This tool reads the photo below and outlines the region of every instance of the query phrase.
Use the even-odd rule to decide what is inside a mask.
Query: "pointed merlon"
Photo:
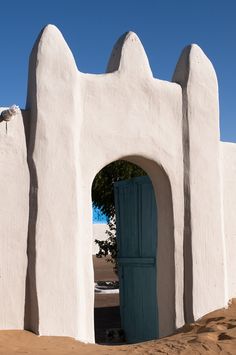
[[[29,76],[27,106],[29,109],[32,105],[32,101],[36,94],[36,82],[37,84],[37,90],[43,90],[43,97],[48,93],[52,96],[63,94],[59,89],[63,87],[65,88],[71,85],[75,81],[78,71],[73,55],[61,33],[55,25],[47,25],[41,32],[35,44],[31,53],[29,67]]]
[[[147,56],[140,40],[137,35],[133,32],[128,32],[121,36],[118,40],[115,45],[112,51],[111,56],[107,68],[107,72],[109,73],[117,71],[124,73],[133,75],[139,77],[145,76],[146,77],[152,77],[152,74]]]
[[[58,63],[62,67],[69,69],[78,70],[75,62],[74,57],[63,36],[57,27],[53,25],[47,25],[42,32],[40,40],[40,46],[39,48],[42,59],[49,65],[51,64],[55,71],[58,69]]]
[[[214,85],[216,88],[218,87],[216,74],[213,65],[209,59],[198,45],[193,44],[184,48],[181,54],[175,69],[172,81],[177,83],[184,87],[193,82],[197,83],[204,86],[210,84],[210,86]]]

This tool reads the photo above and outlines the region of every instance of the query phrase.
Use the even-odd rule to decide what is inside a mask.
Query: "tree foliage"
[[[93,206],[99,208],[104,215],[106,216],[108,221],[115,216],[114,189],[114,182],[122,180],[130,179],[134,177],[146,175],[145,171],[136,165],[131,163],[124,160],[118,160],[104,167],[96,176],[93,182],[92,191],[92,196]]]
[[[95,255],[98,257],[109,257],[105,260],[112,262],[114,265],[114,271],[117,272],[117,253],[116,226],[115,213],[114,190],[114,182],[124,180],[130,179],[136,177],[146,175],[146,172],[136,165],[129,162],[123,160],[119,160],[112,163],[103,168],[96,176],[93,183],[92,190],[92,196],[93,206],[100,209],[107,219],[109,229],[106,232],[108,237],[105,241],[95,240],[99,247],[99,252]]]

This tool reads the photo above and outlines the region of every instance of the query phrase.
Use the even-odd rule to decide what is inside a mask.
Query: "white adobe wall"
[[[27,239],[29,208],[29,175],[27,163],[27,154],[23,118],[22,113],[18,113],[10,122],[0,122],[0,306],[0,329],[24,329],[25,286],[27,263]],[[0,108],[0,113],[5,109]]]
[[[226,287],[226,263],[224,251],[225,244],[224,237],[221,192],[219,110],[217,77],[210,61],[197,45],[191,45],[183,51],[176,67],[173,80],[182,86],[183,94],[183,129],[185,133],[184,152],[184,159],[185,211],[184,251],[185,255],[185,321],[190,322],[199,318],[205,314],[227,304],[228,297]],[[192,280],[189,272],[192,268]]]
[[[182,93],[180,85],[153,79],[145,52],[136,35],[131,33],[125,36],[115,48],[108,69],[112,73],[101,75],[82,74],[78,71],[71,53],[59,31],[53,26],[47,26],[40,36],[32,52],[30,66],[28,107],[32,112],[33,129],[31,133],[32,161],[36,169],[38,185],[38,207],[35,234],[37,255],[36,262],[37,297],[39,315],[38,332],[42,335],[69,335],[84,341],[94,341],[93,305],[94,307],[92,251],[92,222],[91,187],[96,173],[109,162],[126,157],[137,163],[137,156],[141,157],[140,164],[150,175],[158,198],[160,227],[158,244],[158,293],[160,328],[160,335],[171,333],[175,327],[183,325],[183,257],[182,253],[183,219]],[[163,170],[169,178],[170,184]]]
[[[114,47],[108,67],[108,73],[100,75],[84,74],[78,71],[73,56],[61,34],[54,26],[49,25],[42,31],[32,51],[30,63],[27,107],[29,116],[24,112],[25,133],[21,114],[8,124],[6,135],[5,122],[0,122],[0,194],[1,198],[0,209],[0,297],[2,304],[0,316],[0,328],[30,329],[41,335],[68,335],[86,342],[94,342],[94,282],[92,258],[93,238],[91,190],[92,182],[98,171],[111,162],[122,158],[137,164],[147,171],[153,183],[158,205],[157,296],[159,312],[160,336],[167,335],[185,322],[191,321],[214,309],[225,306],[228,297],[235,296],[236,289],[233,275],[235,270],[232,253],[234,244],[235,224],[232,212],[234,205],[235,146],[219,142],[218,88],[214,70],[209,60],[197,45],[189,46],[183,52],[177,65],[172,83],[153,78],[145,52],[137,36],[133,33],[125,34]],[[28,247],[28,270],[26,278],[27,259],[26,253]],[[26,155],[26,136],[29,151]],[[19,301],[15,304],[15,294]]]
[[[29,80],[27,105],[31,113],[31,121],[29,145],[29,167],[33,175],[32,187],[36,192],[32,204],[37,208],[33,223],[36,227],[32,231],[31,238],[37,251],[31,273],[31,280],[37,280],[31,286],[34,290],[34,296],[31,300],[29,313],[36,315],[29,319],[28,327],[41,335],[69,335],[73,337],[80,336],[83,341],[93,340],[92,330],[87,335],[87,329],[93,327],[92,320],[87,308],[92,306],[94,287],[91,282],[93,276],[92,263],[92,231],[89,235],[91,239],[89,244],[81,237],[78,198],[82,198],[78,187],[79,165],[78,149],[79,133],[79,121],[81,106],[77,107],[81,102],[78,90],[78,73],[73,57],[66,44],[55,36],[48,36],[46,29],[43,36],[45,41],[40,39],[36,42],[30,57]]]
[[[235,255],[236,247],[236,220],[235,216],[236,206],[236,143],[229,143],[221,142],[222,171],[223,189],[224,224],[226,247],[227,266],[228,296],[229,299],[236,296],[236,259]]]

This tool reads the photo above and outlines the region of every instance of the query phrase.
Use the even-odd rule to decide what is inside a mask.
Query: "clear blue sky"
[[[98,73],[103,73],[113,46],[118,37],[127,31],[131,30],[137,33],[142,42],[147,53],[154,76],[164,80],[171,80],[176,63],[183,48],[190,43],[197,43],[204,51],[213,63],[218,76],[220,97],[221,125],[221,140],[236,142],[236,90],[235,86],[236,76],[236,0],[171,0],[69,0],[65,1],[45,0],[32,1],[26,0],[4,1],[0,3],[1,15],[0,26],[0,43],[1,47],[0,60],[1,95],[0,106],[8,106],[14,103],[24,108],[25,102],[27,82],[28,58],[35,40],[41,29],[48,23],[55,24],[62,32],[75,57],[79,70],[83,72]]]

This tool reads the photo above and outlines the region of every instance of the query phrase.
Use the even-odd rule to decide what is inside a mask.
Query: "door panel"
[[[115,183],[115,198],[118,251],[118,264],[120,283],[120,298],[121,320],[128,342],[137,342],[157,338],[158,334],[157,295],[156,288],[156,263],[157,241],[157,212],[154,192],[150,179],[146,176]]]
[[[114,199],[119,201],[115,204],[123,207],[121,210],[117,209],[116,210],[119,216],[117,220],[122,238],[118,238],[118,246],[119,250],[122,250],[122,255],[129,257],[133,256],[138,255],[139,251],[139,244],[138,240],[134,236],[138,234],[138,215],[137,210],[138,206],[137,201],[137,187],[135,184],[129,185],[124,184],[120,184],[120,187],[118,187],[119,192],[117,198]]]
[[[140,226],[141,230],[142,252],[142,256],[151,256],[156,257],[156,245],[157,231],[156,220],[157,216],[156,205],[155,197],[151,182],[147,183],[139,184],[139,191],[141,202],[140,200],[141,221]]]

